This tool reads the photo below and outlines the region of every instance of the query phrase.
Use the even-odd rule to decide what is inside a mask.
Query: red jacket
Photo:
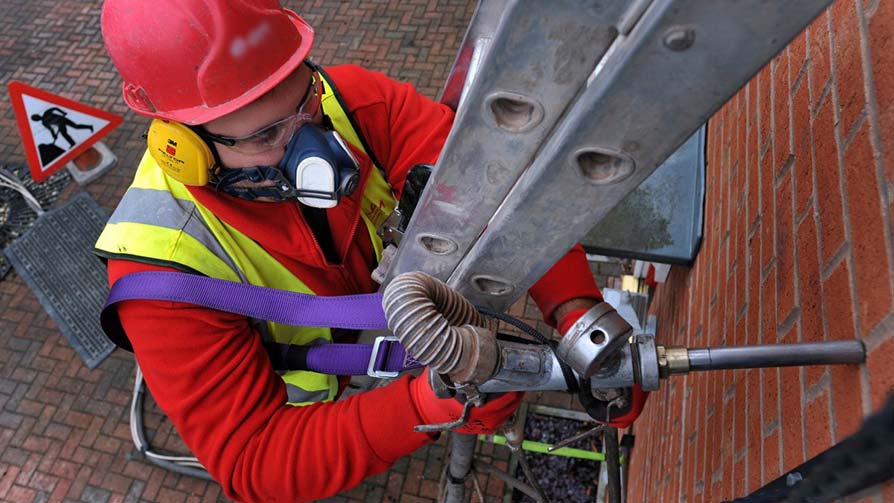
[[[408,379],[337,402],[300,407],[287,406],[285,386],[271,367],[260,338],[244,317],[180,303],[156,301],[128,301],[119,305],[118,312],[151,393],[190,448],[232,499],[255,501],[304,501],[327,497],[357,484],[365,477],[384,471],[397,459],[432,441],[433,437],[411,431],[421,420],[410,398]],[[190,189],[197,199],[222,219],[256,241],[313,290],[322,295],[340,295],[375,291],[378,285],[369,278],[376,259],[369,237],[359,216],[358,203],[362,188],[327,213],[341,264],[328,264],[295,203],[259,203],[236,199],[204,187]],[[409,168],[420,163],[435,163],[453,121],[453,111],[419,95],[411,84],[402,84],[355,66],[339,66],[327,70],[387,175],[390,185],[399,192]],[[579,246],[544,276],[543,285],[562,283],[561,292],[547,285],[535,297],[548,320],[554,308],[569,298],[599,296]],[[109,283],[130,272],[171,269],[129,261],[109,260]],[[362,170],[374,169],[368,159],[356,151]]]

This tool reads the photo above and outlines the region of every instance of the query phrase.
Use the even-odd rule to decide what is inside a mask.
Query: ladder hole
[[[444,238],[436,236],[423,234],[418,239],[420,244],[429,252],[436,255],[447,255],[454,252],[459,247],[454,241]]]
[[[669,49],[676,52],[681,52],[687,50],[694,44],[695,38],[695,31],[693,28],[685,26],[673,26],[665,33],[663,41],[665,46]]]
[[[617,183],[628,177],[634,170],[633,161],[622,157],[595,151],[585,151],[577,154],[577,161],[581,174],[589,181],[598,185],[607,185]]]
[[[484,276],[478,276],[472,279],[475,287],[485,294],[497,296],[502,296],[509,293],[513,290],[513,286],[507,282],[495,278]]]
[[[497,126],[504,130],[516,133],[527,130],[535,126],[542,120],[543,114],[541,107],[535,103],[518,95],[508,96],[504,94],[491,97],[489,107],[492,116]]]

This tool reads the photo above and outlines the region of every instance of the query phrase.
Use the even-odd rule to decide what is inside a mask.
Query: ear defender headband
[[[147,135],[148,151],[160,168],[171,177],[185,185],[198,186],[206,185],[209,181],[209,173],[217,163],[216,158],[210,147],[195,131],[180,123],[156,119],[151,122]]]

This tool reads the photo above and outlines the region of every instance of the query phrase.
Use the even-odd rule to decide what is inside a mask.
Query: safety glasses
[[[230,137],[213,134],[202,129],[199,134],[209,140],[225,145],[234,151],[245,154],[256,154],[282,147],[287,144],[298,129],[302,126],[311,122],[316,115],[320,107],[322,92],[322,82],[317,71],[311,66],[312,70],[311,79],[297,108],[296,113],[270,124],[251,134],[239,137]]]

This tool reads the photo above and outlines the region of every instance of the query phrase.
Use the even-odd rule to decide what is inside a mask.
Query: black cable
[[[482,306],[476,306],[476,309],[483,315],[503,321],[521,330],[525,333],[533,337],[542,344],[549,346],[553,353],[556,357],[563,374],[569,392],[573,394],[577,394],[580,388],[576,377],[572,370],[559,356],[557,352],[558,343],[540,332],[526,323],[510,315]]]
[[[483,306],[476,306],[477,310],[482,314],[505,322],[515,327],[532,336],[543,344],[552,346],[556,343],[537,330],[524,322],[510,315],[500,312],[491,309]]]

